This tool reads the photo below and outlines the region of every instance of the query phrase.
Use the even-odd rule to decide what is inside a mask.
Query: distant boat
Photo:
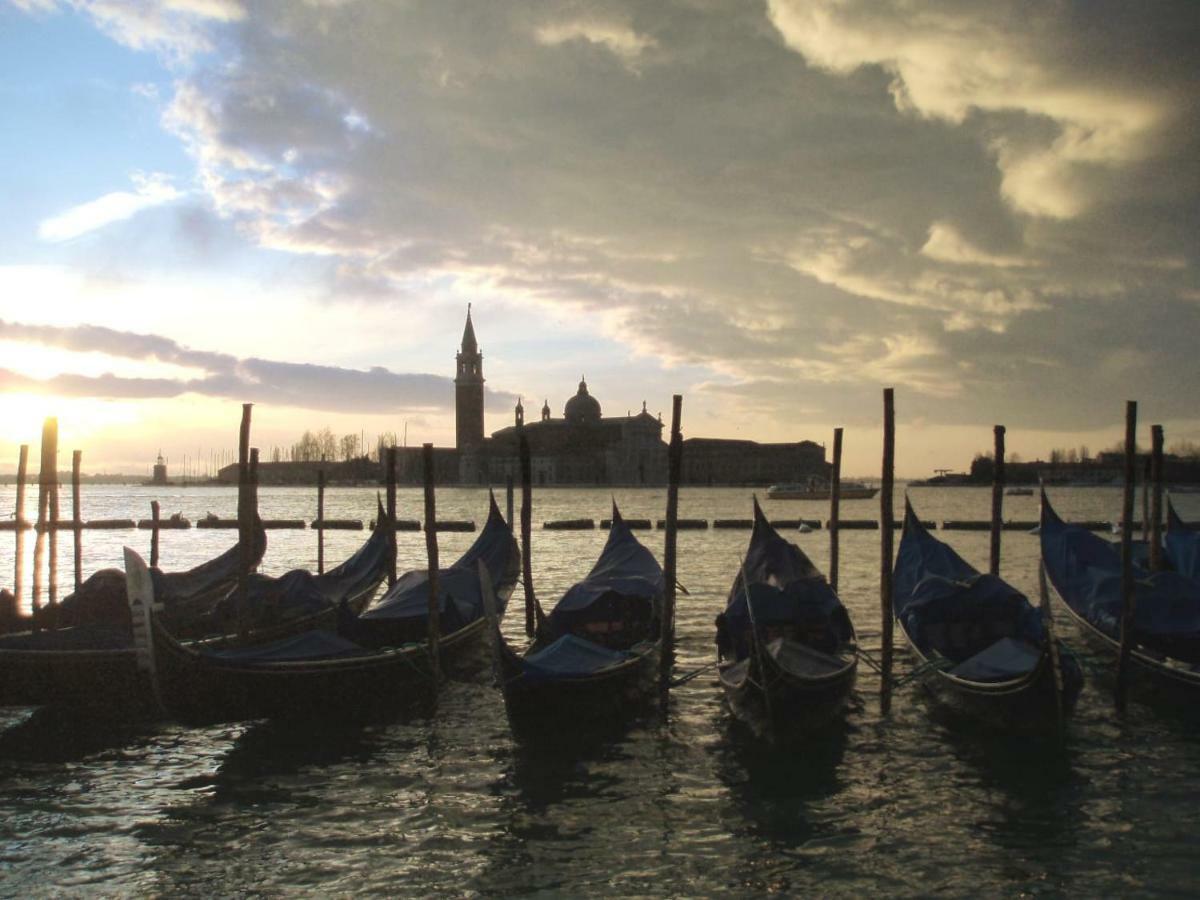
[[[1005,490],[1005,496],[1032,496],[1034,493],[1033,489],[1028,487],[1010,487]]]
[[[812,483],[789,483],[770,486],[766,492],[767,499],[775,500],[828,500],[831,496],[831,486],[827,483],[810,482]],[[869,499],[875,496],[879,489],[859,482],[842,481],[839,493],[841,499]]]

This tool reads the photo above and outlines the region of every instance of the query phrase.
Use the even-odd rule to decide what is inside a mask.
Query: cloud
[[[118,331],[91,325],[62,327],[0,321],[0,340],[23,341],[79,352],[97,352],[128,359],[152,360],[204,371],[202,378],[129,378],[106,373],[97,376],[63,373],[41,380],[8,370],[0,370],[0,392],[38,392],[64,396],[115,399],[169,398],[192,394],[257,402],[302,409],[386,414],[415,409],[444,411],[453,407],[453,380],[443,376],[414,373],[398,373],[379,366],[364,370],[253,358],[239,358],[226,354],[193,350],[161,336]],[[489,405],[510,405],[516,395],[488,389],[484,398]]]
[[[142,18],[103,27],[123,41],[165,52],[151,25],[183,15],[200,51],[178,68],[163,122],[192,155],[198,188],[212,213],[257,245],[327,264],[329,303],[372,302],[401,314],[428,297],[499,298],[539,335],[560,318],[585,320],[616,349],[666,367],[689,367],[715,396],[736,397],[735,386],[758,385],[775,423],[802,407],[834,418],[857,402],[875,409],[880,381],[917,395],[904,406],[939,422],[1005,415],[1013,426],[1040,416],[1081,422],[1114,394],[1156,392],[1182,414],[1187,393],[1162,387],[1160,372],[1194,373],[1196,355],[1175,336],[1195,320],[1200,219],[1200,87],[1193,59],[1197,19],[1189,4],[1165,3],[1151,16],[1131,15],[1124,4],[938,3],[774,0],[765,6],[692,0],[397,4],[266,2],[225,18],[146,4]],[[1158,347],[1157,368],[1104,366],[1093,348],[1132,349]]]
[[[627,62],[632,62],[646,50],[657,45],[654,39],[639,34],[627,25],[601,21],[583,20],[574,20],[542,25],[534,33],[538,42],[548,46],[556,46],[576,41],[581,41],[603,47]]]
[[[1161,135],[1182,105],[1151,78],[1123,79],[1120,64],[1111,69],[1089,54],[1089,29],[1080,28],[1066,4],[1058,16],[1051,8],[1028,14],[1013,3],[971,4],[960,10],[934,1],[884,5],[862,0],[768,0],[769,16],[788,44],[817,66],[845,76],[864,66],[878,66],[892,75],[890,90],[898,109],[959,124],[975,113],[1017,113],[1050,121],[1055,127],[1045,139],[1031,141],[1002,129],[989,143],[1003,175],[1002,194],[1016,208],[1031,215],[1072,218],[1100,199],[1078,171],[1092,167],[1116,169],[1151,156]],[[1151,69],[1158,69],[1149,45],[1133,45],[1125,53]],[[1110,33],[1135,30],[1114,22]],[[1098,8],[1086,14],[1089,18],[1105,16]]]
[[[143,210],[162,205],[182,197],[183,193],[170,184],[169,176],[159,173],[144,174],[135,172],[131,177],[134,184],[134,190],[112,192],[69,209],[40,223],[38,230],[39,238],[53,242],[65,241],[129,218]]]

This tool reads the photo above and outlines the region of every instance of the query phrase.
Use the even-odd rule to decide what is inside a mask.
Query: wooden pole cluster
[[[397,580],[397,559],[398,555],[395,524],[397,512],[396,503],[396,491],[397,447],[389,446],[386,455],[386,511],[390,525],[388,536],[388,586],[393,586]],[[427,513],[432,501],[433,467],[432,445],[425,445],[430,449],[425,452],[426,507]],[[426,524],[428,530],[428,520]]]
[[[1003,495],[1005,484],[1005,426],[997,424],[994,428],[994,456],[991,513],[989,573],[998,577],[1000,573],[1002,516]]]
[[[660,660],[663,684],[669,681],[674,659],[674,635],[677,569],[677,542],[678,498],[682,456],[681,417],[682,396],[677,394],[673,398],[670,441],[668,449],[668,484],[665,526],[664,561],[663,565],[665,585],[663,619],[663,645]]]
[[[77,592],[82,584],[82,529],[81,506],[81,461],[82,451],[74,450],[72,456],[72,520],[73,542],[74,588]]]
[[[533,638],[537,628],[536,609],[536,601],[533,583],[531,557],[532,508],[531,487],[531,465],[530,450],[527,438],[522,429],[519,435],[519,459],[521,474],[522,503],[520,517],[522,566],[523,570],[523,584],[525,596],[525,628],[527,637]]]
[[[325,484],[325,472],[322,467],[317,474],[317,560],[318,574],[324,574],[324,527],[325,511],[324,506]]]
[[[1164,566],[1162,547],[1163,491],[1163,454],[1164,434],[1162,425],[1152,425],[1151,475],[1152,495],[1150,518],[1150,563],[1153,570],[1162,570]]]
[[[28,443],[20,445],[16,489],[16,505],[15,516],[16,522],[15,543],[14,578],[13,589],[16,611],[20,610],[20,602],[23,595],[25,538],[25,503],[29,447]]]
[[[836,595],[838,588],[839,554],[840,550],[839,543],[840,493],[842,447],[843,443],[843,429],[839,427],[834,429],[832,470],[830,500],[829,536],[830,546],[829,571],[829,585]]]
[[[894,539],[893,527],[894,455],[895,432],[894,411],[894,389],[886,388],[883,393],[884,413],[882,475],[880,492],[881,502],[880,519],[881,541],[880,584],[881,616],[881,710],[885,715],[890,711],[893,653],[893,630],[894,622],[892,596],[893,543]]]
[[[1119,710],[1124,710],[1126,696],[1129,660],[1133,644],[1134,608],[1135,603],[1132,552],[1132,522],[1136,473],[1136,435],[1137,401],[1128,401],[1126,408],[1126,432],[1125,436],[1124,487],[1121,529],[1121,550],[1122,572],[1121,583],[1122,611],[1116,687],[1116,704]]]
[[[432,674],[436,684],[440,680],[440,624],[439,619],[440,611],[438,590],[439,566],[434,485],[434,456],[432,443],[424,443],[423,448],[424,477],[425,537],[428,560],[429,605],[428,610],[428,637]],[[394,469],[395,452],[389,452],[389,468]],[[394,484],[391,501],[394,509]]]
[[[150,567],[158,567],[160,554],[160,531],[161,513],[159,501],[155,500],[151,502],[152,527],[150,557]]]

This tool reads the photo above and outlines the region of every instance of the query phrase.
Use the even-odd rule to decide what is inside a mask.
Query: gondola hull
[[[841,722],[856,681],[857,657],[842,660],[842,666],[819,676],[801,674],[782,665],[773,653],[765,652],[738,663],[728,664],[721,668],[719,678],[731,711],[757,734],[780,738],[801,739],[826,732],[835,724]]]
[[[1043,653],[1038,664],[1028,673],[1018,678],[994,682],[969,681],[932,667],[909,638],[908,645],[920,674],[918,678],[922,686],[938,706],[958,719],[999,732],[1019,734],[1046,734],[1055,731],[1060,716],[1051,654]],[[1082,686],[1082,679],[1068,677],[1064,682],[1061,711],[1063,719],[1072,713]]]
[[[358,656],[308,661],[238,663],[214,660],[173,640],[161,627],[154,628],[154,650],[160,695],[166,714],[192,724],[263,718],[330,718],[362,720],[389,716],[430,703],[436,694],[427,649],[419,645]]]
[[[0,706],[25,706],[54,705],[77,709],[81,714],[137,717],[148,709],[148,702],[133,650],[77,650],[73,651],[3,650],[0,654]]]
[[[1142,647],[1136,647],[1130,653],[1129,662],[1130,684],[1147,698],[1173,702],[1185,701],[1193,705],[1200,696],[1200,674],[1184,664],[1170,662],[1165,657],[1159,658]],[[1120,643],[1103,632],[1072,608],[1050,580],[1050,593],[1068,613],[1086,642],[1105,661],[1101,668],[1101,674],[1115,680],[1117,661],[1120,651]]]
[[[538,679],[529,677],[511,651],[505,654],[501,669],[502,689],[508,715],[514,725],[533,727],[550,724],[557,728],[573,728],[591,725],[599,721],[610,722],[623,720],[642,712],[656,700],[659,694],[661,645],[655,642],[624,663],[585,676]]]

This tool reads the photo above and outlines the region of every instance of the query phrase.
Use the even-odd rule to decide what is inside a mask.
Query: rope
[[[860,647],[856,647],[855,652],[858,657],[868,663],[877,673],[882,674],[882,666],[864,649]]]
[[[686,683],[692,680],[705,672],[710,671],[718,667],[719,662],[715,662],[700,667],[685,674],[669,682],[671,687],[676,687]]]

